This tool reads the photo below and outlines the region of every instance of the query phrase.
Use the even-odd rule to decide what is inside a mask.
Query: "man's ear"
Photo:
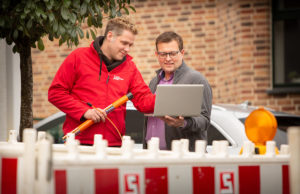
[[[183,48],[180,52],[183,56],[185,52]]]
[[[108,41],[112,41],[112,40],[114,36],[112,31],[109,31],[106,36],[106,38]]]

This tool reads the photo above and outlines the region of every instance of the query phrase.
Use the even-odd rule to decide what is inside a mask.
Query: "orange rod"
[[[95,123],[91,120],[87,120],[81,124],[73,130],[72,129],[71,133],[75,133],[75,135],[85,130],[93,124]],[[127,95],[124,95],[124,96],[120,98],[114,102],[109,106],[104,109],[105,110],[107,110],[111,108],[111,107],[116,108],[128,101],[129,99]],[[66,138],[66,134],[62,139],[65,140]]]

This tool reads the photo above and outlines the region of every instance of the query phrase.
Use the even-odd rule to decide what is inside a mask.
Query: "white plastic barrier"
[[[205,153],[206,141],[196,141],[196,152],[188,152],[188,140],[180,140],[172,141],[172,151],[159,151],[159,141],[156,137],[150,140],[148,150],[133,149],[134,142],[128,137],[124,137],[122,148],[108,148],[106,140],[103,140],[101,135],[95,135],[95,146],[80,146],[71,134],[65,145],[52,145],[50,141],[39,134],[38,142],[34,141],[36,134],[31,130],[24,134],[24,143],[0,143],[1,171],[1,193],[53,193],[57,194],[90,193],[187,193],[241,193],[284,194],[289,193],[289,157],[287,145],[282,147],[280,155],[275,155],[275,145],[272,141],[267,143],[267,153],[263,155],[253,155],[254,147],[251,142],[245,142],[243,155],[229,155],[227,151],[228,141],[213,141],[213,152],[209,154]]]

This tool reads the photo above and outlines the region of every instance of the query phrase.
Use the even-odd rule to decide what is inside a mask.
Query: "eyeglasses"
[[[167,58],[168,54],[170,58],[174,58],[178,55],[179,51],[172,51],[170,52],[157,52],[157,53],[159,57],[160,58],[164,59]]]

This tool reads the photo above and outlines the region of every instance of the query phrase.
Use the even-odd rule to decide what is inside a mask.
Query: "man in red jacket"
[[[64,135],[70,132],[84,121],[89,119],[96,123],[75,137],[80,140],[80,144],[88,144],[93,145],[94,134],[102,134],[104,139],[108,140],[109,146],[121,146],[122,143],[121,136],[125,134],[126,103],[107,115],[103,109],[116,100],[130,92],[133,94],[132,102],[140,112],[151,113],[154,109],[155,97],[147,86],[132,59],[128,54],[134,42],[137,30],[134,24],[126,17],[118,17],[110,20],[107,25],[104,36],[99,37],[88,47],[76,49],[66,58],[58,70],[48,91],[48,100],[54,105],[62,111],[66,113],[66,119],[63,128]],[[108,122],[108,118],[113,122]]]

